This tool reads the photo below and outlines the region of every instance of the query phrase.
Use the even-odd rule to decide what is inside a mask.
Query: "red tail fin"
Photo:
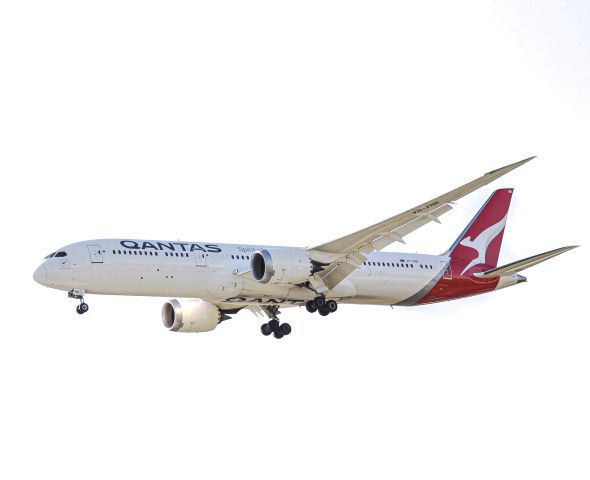
[[[451,267],[453,276],[460,276],[486,270],[497,266],[504,230],[513,189],[499,189],[493,193],[461,234],[449,249],[448,254],[451,258]]]

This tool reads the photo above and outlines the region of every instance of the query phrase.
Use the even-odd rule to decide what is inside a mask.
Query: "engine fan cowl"
[[[311,260],[302,249],[262,249],[256,252],[252,255],[250,265],[253,278],[260,283],[285,284],[298,284],[307,281],[312,272],[313,266]]]
[[[216,328],[221,319],[221,313],[218,307],[212,303],[200,300],[192,300],[181,304],[177,299],[171,299],[163,305],[162,312],[162,320],[166,328],[171,331],[178,332],[203,332],[210,331]]]

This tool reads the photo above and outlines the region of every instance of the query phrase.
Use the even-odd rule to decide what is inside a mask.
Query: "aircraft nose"
[[[47,271],[45,265],[41,264],[35,271],[33,275],[33,279],[38,283],[42,285],[46,285],[47,275]]]

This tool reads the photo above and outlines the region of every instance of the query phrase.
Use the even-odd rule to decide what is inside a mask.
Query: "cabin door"
[[[207,253],[200,251],[194,251],[196,266],[201,267],[206,267],[207,265]]]
[[[88,245],[88,248],[90,256],[91,263],[103,263],[103,258],[102,251],[100,245]]]

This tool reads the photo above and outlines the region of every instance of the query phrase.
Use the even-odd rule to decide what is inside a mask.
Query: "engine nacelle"
[[[305,253],[303,249],[263,249],[255,252],[251,257],[250,265],[252,274],[255,280],[261,283],[286,284],[297,284],[305,282],[312,272],[313,266],[310,258]]]
[[[162,312],[162,320],[166,328],[175,332],[204,332],[214,330],[221,319],[221,313],[216,305],[202,300],[193,300],[186,302],[183,306],[177,299],[171,299],[163,305]]]

